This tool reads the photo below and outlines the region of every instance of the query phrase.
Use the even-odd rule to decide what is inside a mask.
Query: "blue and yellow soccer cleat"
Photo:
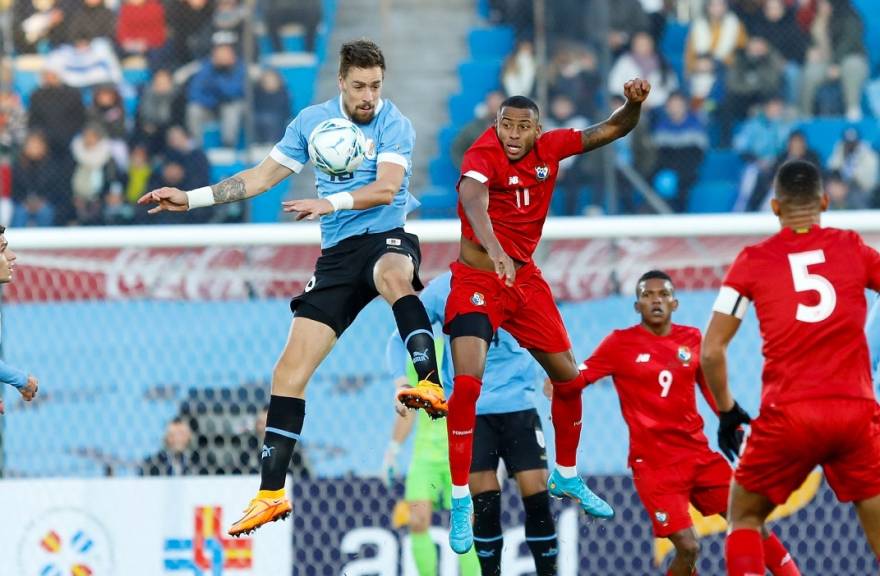
[[[446,417],[448,409],[443,388],[439,385],[427,380],[422,380],[414,387],[406,387],[399,390],[397,394],[398,401],[406,407],[415,409],[423,408],[430,417],[434,419]]]
[[[472,499],[470,495],[464,497],[452,499],[451,518],[451,522],[449,538],[449,543],[454,552],[461,555],[467,553],[473,545],[474,535],[473,537],[472,518],[474,511]]]
[[[614,514],[613,508],[589,489],[583,479],[579,476],[568,478],[564,477],[555,469],[548,479],[548,493],[555,498],[569,497],[577,501],[585,513],[596,518],[607,519],[613,518]]]

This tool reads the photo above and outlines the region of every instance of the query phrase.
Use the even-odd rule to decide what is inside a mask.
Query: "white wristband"
[[[207,186],[185,192],[188,199],[188,209],[191,210],[195,208],[205,207],[214,205],[215,203],[212,187]]]
[[[400,447],[400,443],[394,440],[391,440],[388,445],[388,447],[387,451],[394,456],[395,456],[399,453]]]
[[[334,211],[343,210],[352,210],[354,203],[354,199],[351,193],[347,192],[338,192],[325,197],[323,198],[330,202],[333,207]]]

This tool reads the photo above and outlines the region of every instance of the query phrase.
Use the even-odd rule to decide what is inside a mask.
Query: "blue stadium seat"
[[[659,50],[664,57],[670,61],[681,61],[683,58],[689,29],[687,24],[680,23],[670,19],[666,24],[663,36],[660,42]]]
[[[463,93],[475,94],[481,99],[488,91],[500,89],[500,73],[503,62],[499,59],[482,59],[465,61],[460,64],[458,70]]]
[[[445,125],[438,133],[438,153],[441,155],[445,155],[449,154],[453,142],[459,131],[458,127],[451,125]]]
[[[477,0],[477,11],[478,15],[484,19],[489,19],[491,10],[490,0]]]
[[[732,150],[714,149],[710,149],[707,153],[700,168],[700,180],[705,181],[716,180],[739,181],[742,168],[742,161],[738,153]]]
[[[474,118],[475,107],[482,101],[483,95],[472,93],[462,93],[451,96],[449,100],[449,113],[452,126],[459,128],[466,124]]]
[[[219,124],[215,122],[210,122],[204,126],[203,137],[203,149],[208,150],[215,148],[219,148],[223,146]]]
[[[429,179],[432,184],[438,186],[454,187],[457,182],[459,175],[459,171],[452,163],[448,155],[442,155],[431,160],[429,164]]]
[[[22,102],[26,106],[29,100],[29,96],[35,89],[39,87],[39,72],[32,70],[15,69],[14,74],[13,83],[15,92],[22,98]]]
[[[263,63],[276,69],[283,79],[292,97],[292,114],[296,114],[304,108],[312,103],[317,75],[317,60],[314,54],[299,52],[282,52],[263,57]]]
[[[508,26],[495,26],[487,28],[475,28],[470,31],[468,35],[468,43],[471,58],[475,60],[484,59],[503,59],[514,49],[514,31],[512,27]]]
[[[875,119],[871,118],[863,120],[857,123],[853,123],[842,117],[819,117],[803,123],[797,127],[806,135],[808,145],[817,152],[824,163],[828,160],[836,144],[840,139],[843,132],[848,126],[855,126],[859,131],[863,139],[872,144],[876,144],[880,135],[880,130]]]
[[[285,180],[264,193],[254,197],[249,201],[250,205],[249,221],[253,223],[274,223],[280,221],[281,209],[281,203],[284,199],[289,188],[290,184],[290,180]]]
[[[654,189],[661,198],[667,200],[677,197],[679,182],[678,173],[669,169],[664,169],[657,172],[654,177],[652,183]]]
[[[127,66],[122,69],[123,77],[127,83],[133,86],[140,86],[150,80],[150,70],[145,66],[139,67]]]
[[[689,195],[687,211],[693,213],[728,213],[732,208],[737,196],[738,191],[736,183],[728,181],[713,181],[700,182],[692,188]]]
[[[438,186],[430,186],[425,189],[418,199],[421,204],[419,211],[422,218],[430,219],[433,218],[452,218],[456,215],[457,197],[455,189],[450,187]]]

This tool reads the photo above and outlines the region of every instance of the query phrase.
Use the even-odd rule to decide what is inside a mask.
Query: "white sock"
[[[470,495],[469,488],[467,485],[460,486],[454,485],[452,487],[452,498],[462,498],[466,497]]]
[[[563,478],[572,478],[577,476],[577,470],[576,466],[562,466],[557,464],[556,469]]]

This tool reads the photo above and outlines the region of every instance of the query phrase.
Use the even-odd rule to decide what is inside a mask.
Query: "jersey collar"
[[[341,92],[338,97],[338,104],[339,110],[343,117],[348,120],[351,120],[350,116],[349,116],[344,107],[342,96]],[[382,108],[384,104],[384,100],[380,98],[377,103],[375,111],[374,118],[378,115]]]

